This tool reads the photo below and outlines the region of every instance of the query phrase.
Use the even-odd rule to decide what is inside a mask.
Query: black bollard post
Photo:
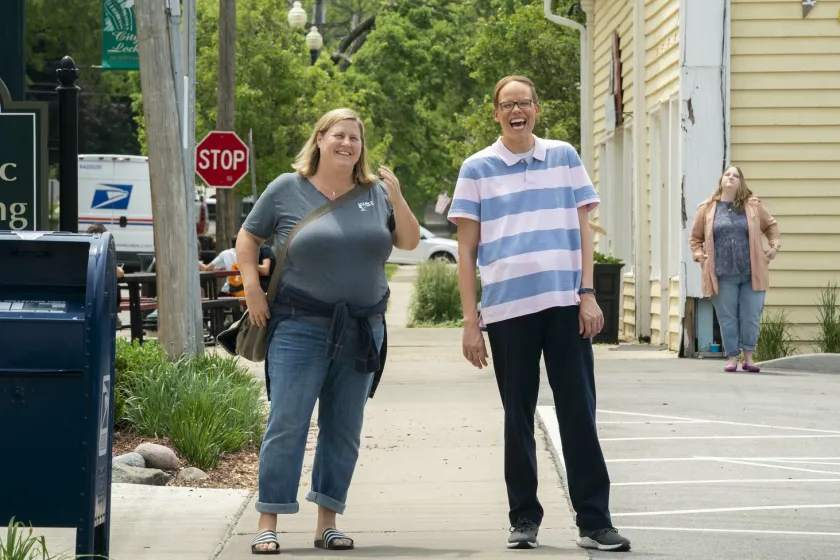
[[[60,193],[59,199],[60,207],[59,230],[69,232],[78,232],[78,98],[80,89],[76,84],[79,74],[79,70],[70,56],[65,56],[61,61],[57,70],[59,85],[56,89],[58,94],[59,132],[59,171]]]

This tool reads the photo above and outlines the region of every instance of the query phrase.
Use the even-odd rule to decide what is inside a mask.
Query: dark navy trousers
[[[497,382],[504,409],[505,477],[509,502],[509,516],[512,526],[519,520],[529,520],[539,525],[543,516],[543,509],[537,497],[537,470],[534,422],[540,379],[540,356],[544,357],[548,380],[552,390],[562,443],[568,487],[578,527],[589,530],[611,527],[609,511],[610,482],[597,433],[595,415],[596,402],[593,357],[591,341],[580,337],[577,306],[551,308],[535,313],[489,324],[487,328]]]

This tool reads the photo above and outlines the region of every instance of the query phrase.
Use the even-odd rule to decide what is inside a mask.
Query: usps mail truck
[[[84,232],[91,224],[102,224],[114,237],[118,261],[126,264],[130,270],[137,270],[144,255],[154,255],[153,218],[149,174],[148,158],[143,156],[121,155],[80,155],[78,169],[78,195],[79,231]]]

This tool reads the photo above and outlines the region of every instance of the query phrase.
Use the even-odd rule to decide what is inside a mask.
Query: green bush
[[[754,359],[757,361],[764,361],[787,356],[795,352],[790,333],[790,325],[783,310],[774,314],[765,313],[761,321],[759,334]]]
[[[409,327],[426,326],[459,326],[462,321],[462,312],[458,284],[457,267],[438,261],[429,261],[418,266],[418,274],[415,284],[410,309]]]
[[[116,343],[115,372],[115,420],[118,425],[124,424],[125,406],[127,395],[131,390],[137,375],[148,371],[162,363],[168,362],[164,349],[155,341],[148,341],[142,345],[138,341],[130,342],[125,339],[117,338]]]
[[[122,418],[138,434],[153,437],[167,437],[178,451],[192,464],[203,469],[213,468],[217,463],[220,453],[235,451],[260,442],[264,425],[264,404],[261,398],[261,386],[234,358],[212,355],[186,357],[171,363],[162,354],[158,362],[150,359],[135,369],[128,369],[127,384],[122,387],[125,400]]]
[[[623,260],[617,257],[606,255],[597,251],[593,251],[593,257],[594,263],[603,264],[623,264]]]
[[[820,352],[829,353],[840,353],[840,303],[838,299],[840,288],[837,284],[829,283],[827,287],[821,290],[818,306],[818,320],[820,328],[820,332],[818,336],[817,343]]]

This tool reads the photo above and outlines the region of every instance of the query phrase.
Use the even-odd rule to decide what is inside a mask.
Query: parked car
[[[411,251],[399,249],[394,247],[387,262],[398,264],[417,264],[430,260],[440,260],[452,263],[457,262],[457,241],[442,237],[438,237],[424,227],[420,227],[420,241],[417,247]]]

